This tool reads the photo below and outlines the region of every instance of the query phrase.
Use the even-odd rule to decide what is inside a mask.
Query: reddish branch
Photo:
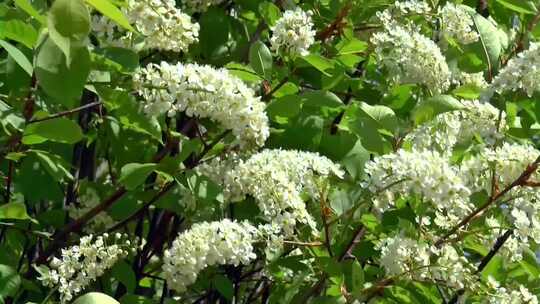
[[[350,0],[339,12],[336,17],[334,21],[321,31],[317,33],[316,38],[323,42],[335,35],[339,35],[342,33],[343,29],[347,24],[347,22],[345,19],[349,14],[352,7],[352,3]]]

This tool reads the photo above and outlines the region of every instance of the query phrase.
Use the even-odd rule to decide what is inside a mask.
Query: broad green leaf
[[[274,4],[272,2],[266,1],[265,2],[261,2],[259,5],[258,10],[263,19],[267,24],[269,26],[273,26],[277,20],[281,17],[281,13],[279,7],[278,7]]]
[[[0,205],[0,219],[21,220],[30,220],[34,221],[27,213],[26,207],[24,203],[11,202],[3,205]],[[0,290],[0,295],[2,292],[2,290]]]
[[[77,104],[82,94],[83,89],[90,71],[90,57],[87,48],[81,48],[72,52],[72,63],[68,66],[66,63],[66,57],[50,38],[45,38],[45,40],[38,49],[34,64],[34,69],[38,83],[44,91],[58,102],[68,107],[73,107]]]
[[[51,38],[63,52],[66,56],[67,64],[70,65],[72,61],[72,56],[71,54],[74,48],[76,49],[84,46],[84,42],[90,31],[90,15],[86,5],[82,0],[55,0],[48,13],[48,25],[49,33]]]
[[[370,105],[366,103],[361,103],[360,109],[366,114],[383,129],[390,132],[394,132],[398,125],[398,121],[396,116],[393,110],[385,106],[379,105]]]
[[[324,107],[336,108],[337,107],[343,106],[343,103],[339,97],[333,93],[329,91],[310,91],[301,95],[302,103],[304,106],[317,107],[317,108]]]
[[[119,182],[123,185],[129,190],[133,190],[134,189],[145,182],[146,178],[157,168],[157,164],[153,163],[147,163],[143,164],[137,163],[130,163],[123,166],[121,170],[120,175]]]
[[[73,177],[70,171],[70,166],[64,159],[59,156],[46,151],[32,149],[27,152],[34,154],[38,159],[40,163],[44,168],[53,178],[55,180],[60,182],[66,180],[72,180]]]
[[[0,40],[0,46],[4,48],[13,59],[31,76],[32,76],[33,72],[32,64],[30,62],[24,54],[18,49],[14,46],[7,42],[3,40]]]
[[[253,69],[258,74],[268,79],[270,78],[272,69],[272,56],[270,51],[267,46],[263,43],[257,40],[251,47],[249,51],[249,57],[250,65]]]
[[[477,48],[483,51],[482,57],[487,59],[490,66],[491,64],[492,72],[494,72],[498,69],[500,56],[503,50],[503,44],[501,40],[501,34],[498,30],[496,26],[489,20],[478,14],[475,14],[473,18],[475,25],[480,36],[480,41],[481,47]]]
[[[32,25],[17,19],[13,19],[5,22],[0,22],[0,36],[3,40],[5,38],[19,42],[23,44],[30,49],[33,49],[37,40],[38,36],[37,32]]]
[[[302,100],[298,95],[287,95],[280,98],[275,99],[267,105],[266,111],[267,115],[274,121],[276,121],[278,116],[281,117],[293,117],[299,114],[301,110]]]
[[[127,291],[130,293],[134,292],[136,285],[136,277],[134,272],[130,265],[123,261],[119,261],[111,270],[111,275],[115,278],[125,286]]]
[[[118,301],[111,297],[105,294],[97,292],[91,292],[83,295],[76,299],[73,303],[74,304],[120,304]]]
[[[0,125],[2,125],[5,129],[9,125],[15,129],[19,131],[21,131],[24,126],[24,118],[20,116],[19,112],[15,109],[14,109],[7,104],[1,101],[0,102]],[[8,133],[10,132],[5,131]]]
[[[352,39],[343,41],[339,46],[338,44],[338,54],[341,55],[353,54],[365,51],[367,49],[368,45],[366,42],[355,38]]]
[[[472,84],[467,84],[462,86],[461,86],[453,90],[452,93],[454,96],[461,97],[470,100],[478,99],[479,98],[481,93],[482,93],[482,89]]]
[[[2,298],[15,296],[20,287],[21,283],[21,277],[13,267],[6,265],[0,264],[0,295]]]
[[[260,82],[263,78],[256,73],[250,66],[241,64],[240,63],[230,62],[232,63],[228,63],[225,67],[229,72],[231,74],[239,78],[244,81],[249,82]]]
[[[15,4],[29,15],[31,16],[40,22],[40,23],[45,25],[47,22],[46,18],[37,11],[32,5],[30,1],[31,0],[14,0]]]
[[[438,95],[421,102],[417,106],[413,111],[412,115],[414,122],[418,125],[428,121],[432,119],[439,114],[451,111],[463,109],[464,107],[458,100],[448,95]]]
[[[234,295],[234,290],[232,282],[226,277],[222,275],[218,275],[214,277],[212,281],[213,285],[219,292],[222,295],[228,300],[232,300],[232,299]]]
[[[328,72],[331,71],[334,67],[334,62],[320,55],[316,54],[310,54],[301,58],[325,75],[329,77],[333,76]]]
[[[25,129],[23,135],[22,142],[27,145],[38,144],[48,140],[62,143],[73,144],[80,141],[83,137],[82,131],[79,125],[73,121],[63,117],[52,119],[29,124]]]
[[[519,0],[496,0],[498,3],[507,8],[514,11],[519,13],[530,14],[534,15],[535,14],[537,10],[535,6],[533,1]]]
[[[85,1],[95,8],[105,16],[114,21],[121,26],[127,30],[135,32],[135,30],[130,24],[127,18],[121,10],[108,0],[87,0]]]
[[[199,20],[200,27],[199,38],[199,45],[204,56],[211,58],[214,60],[228,52],[226,44],[229,39],[231,25],[230,24],[230,18],[223,9],[217,6],[209,7],[209,10],[202,14]]]
[[[100,54],[114,62],[120,65],[122,71],[131,72],[135,70],[139,65],[139,56],[133,51],[128,49],[116,47],[108,47],[99,50]]]

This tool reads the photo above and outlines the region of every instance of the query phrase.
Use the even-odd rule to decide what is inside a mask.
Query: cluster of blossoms
[[[211,6],[215,6],[220,4],[224,2],[224,0],[190,0],[188,1],[182,1],[183,8],[187,11],[193,13],[197,13],[204,12],[210,8]]]
[[[414,83],[423,85],[435,93],[440,93],[445,91],[450,86],[451,80],[451,73],[444,57],[436,43],[427,37],[421,34],[417,28],[411,24],[407,25],[403,25],[390,21],[384,24],[384,30],[380,32],[373,34],[371,41],[375,48],[375,52],[378,63],[388,70],[389,74],[394,82],[399,83]]]
[[[397,1],[386,9],[381,11],[376,12],[376,16],[379,21],[384,24],[394,23],[396,19],[400,19],[404,17],[415,15],[421,15],[426,17],[431,12],[431,8],[426,1],[412,0],[408,0],[406,1]]]
[[[487,99],[494,93],[502,94],[507,91],[512,91],[523,90],[530,98],[534,92],[540,90],[540,44],[536,43],[531,43],[530,47],[527,50],[520,53],[515,57],[509,60],[506,65],[493,80],[485,95]]]
[[[280,52],[292,56],[298,55],[303,56],[309,54],[308,48],[315,42],[315,32],[313,29],[313,24],[311,18],[311,11],[306,12],[298,8],[295,10],[287,10],[271,29],[273,33],[270,39],[271,47],[275,52]]]
[[[83,193],[79,195],[79,205],[72,204],[67,207],[67,211],[72,219],[77,219],[81,217],[99,204],[101,200],[96,190],[91,188],[87,187]],[[92,219],[84,228],[85,232],[92,233],[90,232],[102,231],[112,226],[115,221],[105,212],[101,212]]]
[[[517,288],[513,289],[506,288],[501,286],[493,277],[489,276],[488,279],[488,284],[495,292],[490,297],[490,303],[495,304],[513,304],[517,303],[538,304],[539,302],[537,296],[532,293],[524,286],[520,284]]]
[[[376,195],[373,200],[375,211],[382,212],[393,206],[398,198],[410,195],[420,195],[426,203],[430,203],[435,211],[434,223],[440,227],[449,228],[463,217],[473,210],[473,205],[467,200],[471,192],[460,175],[459,168],[450,164],[448,158],[435,151],[425,150],[417,150],[407,151],[402,149],[392,154],[382,155],[367,163],[365,169],[367,176],[364,186]]]
[[[76,295],[82,291],[99,277],[104,274],[106,270],[112,268],[117,261],[129,254],[130,242],[127,235],[116,234],[112,239],[108,234],[104,234],[96,237],[92,235],[85,236],[80,239],[79,245],[75,245],[66,249],[62,249],[61,258],[54,257],[50,263],[49,267],[43,266],[38,269],[41,274],[39,279],[43,285],[50,287],[57,287],[61,295],[61,303],[69,302]]]
[[[465,143],[478,135],[488,146],[493,146],[498,140],[502,139],[507,126],[504,115],[501,117],[500,126],[496,125],[499,118],[500,111],[490,104],[477,101],[462,100],[463,109],[444,113],[437,116],[432,120],[419,126],[406,136],[405,140],[410,143],[413,148],[419,150],[435,150],[445,154],[450,154],[456,144]]]
[[[380,263],[388,276],[402,276],[414,279],[429,279],[435,281],[443,281],[455,288],[463,288],[467,282],[473,282],[472,270],[471,266],[464,257],[459,255],[457,251],[450,245],[445,245],[441,248],[437,248],[403,236],[398,235],[381,240],[377,247],[381,252]]]
[[[441,23],[442,27],[441,32],[442,36],[448,39],[452,39],[461,44],[468,44],[473,43],[479,40],[479,34],[475,31],[473,18],[472,18],[470,13],[461,5],[457,5],[449,2],[441,9],[440,14],[442,21]]]
[[[178,52],[187,51],[190,45],[198,41],[199,25],[192,22],[191,17],[175,7],[175,0],[147,0],[143,1],[133,0],[129,0],[124,11],[130,22],[144,38],[144,48]],[[132,46],[135,38],[131,32],[127,32],[123,29],[115,25],[116,24],[105,16],[93,16],[92,21],[92,28],[98,38],[104,45],[128,47]]]
[[[290,150],[265,150],[255,154],[245,161],[241,162],[225,175],[224,184],[226,198],[232,201],[239,201],[244,199],[247,194],[254,197],[264,217],[281,233],[291,236],[297,223],[307,224],[315,230],[316,224],[312,217],[307,211],[302,194],[304,193],[315,199],[319,198],[320,192],[324,186],[324,182],[331,176],[341,177],[343,173],[340,168],[329,159],[316,153]]]
[[[247,264],[252,260],[256,258],[252,244],[257,240],[258,232],[256,228],[246,222],[238,223],[225,219],[218,222],[203,222],[194,224],[191,229],[180,234],[174,241],[171,247],[165,251],[163,259],[163,273],[169,288],[181,292],[185,291],[188,286],[196,281],[198,274],[208,266],[232,264],[236,266],[240,264]]]
[[[134,86],[137,92],[144,100],[143,110],[148,114],[153,116],[165,113],[172,116],[179,112],[184,112],[189,116],[211,119],[219,123],[226,129],[230,129],[243,146],[262,146],[269,135],[268,119],[264,111],[266,106],[259,98],[254,96],[254,91],[237,78],[224,69],[216,69],[208,65],[188,64],[179,63],[172,65],[162,61],[159,65],[152,63],[138,70],[133,77]]]
[[[460,71],[455,74],[454,76],[454,80],[457,84],[464,85],[470,85],[480,89],[486,89],[489,85],[485,79],[483,72],[473,73],[468,73]]]

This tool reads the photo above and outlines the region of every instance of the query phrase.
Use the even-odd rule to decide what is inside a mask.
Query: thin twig
[[[102,102],[100,101],[94,101],[96,102],[89,103],[85,105],[69,110],[64,111],[53,114],[49,116],[43,118],[30,120],[29,123],[33,123],[45,121],[61,117],[70,115],[86,109],[94,107],[102,104]]]

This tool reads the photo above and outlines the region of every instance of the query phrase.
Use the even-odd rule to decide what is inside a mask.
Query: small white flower
[[[309,54],[308,48],[315,42],[315,32],[313,29],[313,24],[311,18],[312,13],[309,11],[305,12],[299,8],[295,10],[287,10],[271,29],[272,31],[272,35],[270,39],[271,46],[273,50],[279,53],[280,52],[293,56],[299,55],[302,56]]]

